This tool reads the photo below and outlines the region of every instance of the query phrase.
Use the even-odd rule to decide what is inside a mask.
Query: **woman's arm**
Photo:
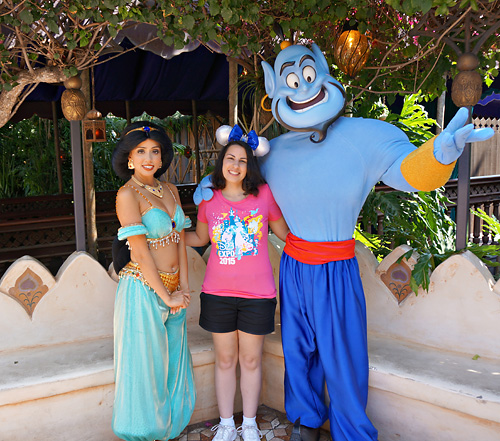
[[[179,275],[180,279],[179,282],[180,288],[179,292],[183,292],[181,293],[190,300],[190,293],[188,275],[188,267],[186,247],[185,240],[185,231],[183,230],[180,234],[180,240],[177,246],[178,259],[179,269]],[[179,195],[178,190],[176,186],[172,184],[167,184],[174,194],[176,200],[178,204],[182,208]],[[172,314],[178,312],[178,308],[171,310]]]
[[[185,240],[185,233],[183,230],[180,234],[181,238],[178,244],[179,267],[180,279],[180,289],[186,294],[190,295],[188,276],[188,271],[187,254]]]
[[[134,259],[138,264],[145,279],[151,287],[165,303],[168,307],[187,307],[189,300],[184,297],[182,293],[170,295],[160,279],[157,268],[147,244],[145,235],[139,235],[135,236],[130,236],[128,239]],[[132,224],[141,222],[140,206],[134,194],[133,190],[125,187],[118,192],[116,202],[116,212],[121,225],[126,226]]]
[[[207,244],[210,239],[208,229],[208,224],[197,220],[196,231],[192,232],[186,232],[185,235],[186,245],[193,247],[201,247]]]
[[[276,236],[283,241],[286,241],[286,237],[289,232],[290,232],[289,228],[283,216],[281,218],[275,221],[273,221],[269,220],[269,225]]]

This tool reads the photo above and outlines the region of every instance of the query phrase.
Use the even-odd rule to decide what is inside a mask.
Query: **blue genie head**
[[[297,45],[291,45],[279,53],[274,64],[274,70],[267,62],[263,61],[262,65],[264,72],[266,92],[272,100],[272,112],[277,121],[284,127],[292,131],[307,132],[312,131],[318,133],[319,138],[315,140],[315,134],[311,135],[311,140],[316,143],[325,140],[327,128],[344,112],[346,104],[345,91],[341,84],[330,75],[327,62],[324,56],[317,45],[313,44],[312,51],[303,46]]]

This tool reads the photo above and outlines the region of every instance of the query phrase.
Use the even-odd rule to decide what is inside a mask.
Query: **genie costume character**
[[[368,390],[368,361],[365,299],[352,237],[359,213],[372,187],[380,181],[396,189],[406,191],[429,191],[446,184],[466,142],[486,140],[495,134],[492,129],[474,130],[472,124],[465,125],[468,115],[467,108],[460,109],[443,132],[416,149],[401,130],[380,120],[341,117],[345,107],[345,92],[341,84],[330,75],[326,58],[314,43],[311,50],[303,46],[292,45],[279,52],[273,67],[263,61],[266,92],[272,100],[272,112],[277,121],[290,131],[270,141],[270,152],[260,159],[262,172],[290,228],[280,265],[280,304],[283,348],[285,360],[285,406],[288,419],[296,423],[291,441],[319,439],[319,429],[329,417],[332,441],[364,441],[377,439],[377,432],[365,412]],[[210,198],[209,182],[200,183],[195,199]],[[330,398],[329,408],[325,403],[325,380]]]
[[[280,287],[282,338],[285,361],[285,406],[288,419],[293,422],[299,419],[302,439],[317,438],[319,427],[329,418],[333,441],[377,440],[377,432],[365,413],[368,389],[368,363],[365,300],[352,238],[359,213],[370,190],[379,181],[402,191],[432,190],[446,183],[466,143],[488,139],[494,132],[490,129],[474,130],[472,124],[464,126],[468,115],[468,110],[462,107],[442,133],[416,149],[400,129],[379,120],[341,117],[345,107],[345,92],[340,83],[330,76],[326,59],[314,43],[311,50],[299,45],[291,45],[278,54],[273,68],[263,61],[266,92],[272,100],[272,112],[277,121],[291,131],[272,140],[269,154],[261,159],[262,171],[290,228],[280,265]],[[325,405],[324,384],[326,379],[330,400],[329,409]]]

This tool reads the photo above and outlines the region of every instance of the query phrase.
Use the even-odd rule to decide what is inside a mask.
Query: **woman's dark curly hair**
[[[214,189],[223,190],[227,184],[222,171],[224,158],[229,147],[233,145],[239,145],[245,149],[247,157],[247,172],[245,177],[242,182],[242,187],[245,194],[250,194],[254,196],[257,196],[259,192],[258,187],[266,182],[261,173],[256,157],[255,157],[251,148],[246,142],[240,141],[230,141],[227,145],[222,148],[218,155],[212,176],[212,185]]]
[[[174,155],[173,150],[172,143],[170,139],[163,128],[149,121],[136,121],[125,128],[120,138],[115,147],[112,157],[112,165],[115,172],[120,178],[126,181],[130,179],[134,171],[128,168],[128,159],[131,151],[140,143],[148,139],[156,141],[160,144],[162,165],[156,172],[154,176],[158,179],[169,167]],[[147,130],[133,130],[144,127]],[[146,128],[150,128],[149,132]]]

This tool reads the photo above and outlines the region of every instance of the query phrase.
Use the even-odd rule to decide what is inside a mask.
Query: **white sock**
[[[256,417],[250,418],[243,416],[243,421],[242,425],[251,426],[257,426],[256,419]]]
[[[224,418],[220,417],[220,424],[226,426],[235,427],[234,419],[234,415],[229,418]]]

